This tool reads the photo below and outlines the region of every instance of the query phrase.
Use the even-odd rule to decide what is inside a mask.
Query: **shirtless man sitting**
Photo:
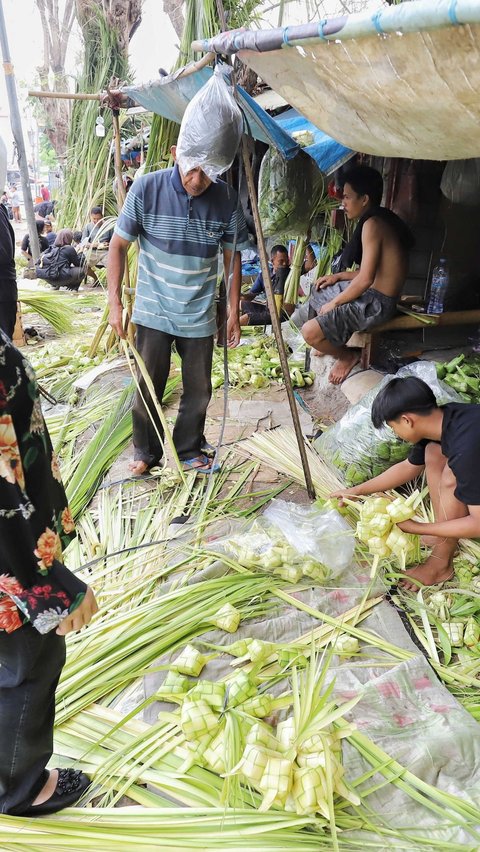
[[[387,321],[395,315],[397,302],[405,281],[408,269],[408,251],[414,243],[408,227],[391,211],[380,206],[383,190],[383,181],[379,171],[367,166],[355,166],[346,173],[343,192],[343,204],[348,220],[359,219],[358,224],[352,238],[342,253],[340,264],[345,270],[354,265],[360,266],[354,271],[344,271],[322,277],[315,283],[310,303],[317,315],[306,322],[301,330],[306,342],[321,354],[331,354],[336,360],[328,379],[333,385],[342,383],[360,359],[360,351],[345,345],[354,332],[362,332]]]

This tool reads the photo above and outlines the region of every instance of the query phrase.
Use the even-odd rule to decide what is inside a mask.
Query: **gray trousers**
[[[179,458],[185,460],[198,457],[201,453],[207,408],[212,394],[211,375],[213,347],[213,336],[198,338],[189,338],[175,336],[137,324],[136,345],[153,383],[158,401],[162,400],[170,369],[172,346],[174,342],[181,361],[183,391],[173,432],[173,439]],[[133,411],[133,430],[134,460],[145,462],[150,467],[158,463],[163,455],[163,431],[157,413],[143,379],[139,374],[139,384],[160,435],[160,439],[139,392],[135,396]]]

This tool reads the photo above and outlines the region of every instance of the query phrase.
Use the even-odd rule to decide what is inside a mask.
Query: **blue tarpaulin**
[[[351,156],[352,152],[332,139],[292,109],[275,118],[271,117],[244,89],[238,87],[240,105],[244,112],[248,132],[255,138],[277,148],[286,159],[292,159],[301,148],[292,137],[291,133],[300,130],[310,130],[315,138],[315,143],[304,149],[315,161],[321,170],[328,175]],[[123,87],[122,92],[150,111],[180,123],[187,105],[213,73],[211,67],[205,67],[185,76],[179,72],[139,86]]]
[[[352,151],[330,137],[292,108],[277,116],[275,120],[281,128],[289,134],[300,131],[310,131],[314,138],[314,143],[304,148],[305,153],[309,154],[323,172],[327,175],[333,172],[353,155]]]

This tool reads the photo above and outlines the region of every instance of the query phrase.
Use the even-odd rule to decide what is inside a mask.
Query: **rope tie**
[[[384,34],[384,31],[381,25],[380,20],[382,12],[382,10],[378,10],[372,17],[372,22],[378,34]]]
[[[457,0],[451,0],[448,10],[448,16],[452,24],[457,25],[460,23],[457,17],[456,10],[457,4]]]

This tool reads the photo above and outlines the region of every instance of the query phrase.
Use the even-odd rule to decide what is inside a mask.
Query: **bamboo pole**
[[[45,99],[57,99],[86,101],[89,100],[102,100],[105,94],[101,93],[76,93],[29,90],[27,96]]]
[[[311,499],[315,499],[315,491],[309,466],[295,398],[291,381],[287,357],[281,329],[280,317],[277,311],[274,293],[269,270],[267,253],[259,211],[255,186],[248,148],[247,138],[244,134],[242,141],[242,149],[245,172],[255,226],[261,268],[272,326],[279,354],[287,396],[297,441],[308,495]]]

